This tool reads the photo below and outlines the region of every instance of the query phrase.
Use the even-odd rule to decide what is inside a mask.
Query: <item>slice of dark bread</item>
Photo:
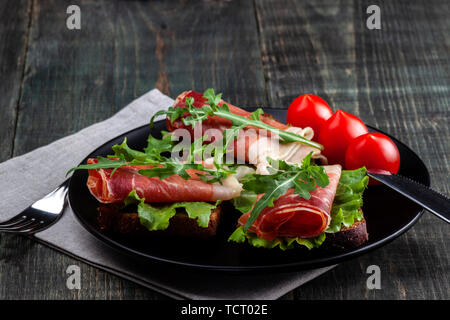
[[[196,220],[189,218],[186,213],[182,211],[177,213],[170,221],[169,227],[165,230],[161,231],[149,231],[141,224],[137,213],[133,212],[121,212],[118,206],[112,205],[103,205],[98,208],[99,213],[98,220],[100,229],[134,237],[141,237],[161,235],[201,238],[207,238],[216,235],[222,212],[220,206],[213,210],[210,219],[208,227],[206,228],[199,227]],[[324,249],[339,250],[344,250],[359,247],[368,240],[368,235],[366,225],[366,219],[355,222],[351,227],[342,227],[340,231],[336,233],[328,233],[325,241],[322,246]]]
[[[106,230],[125,235],[136,236],[163,235],[171,235],[185,237],[207,238],[215,235],[221,218],[221,210],[220,206],[214,209],[210,216],[209,226],[206,228],[198,226],[197,221],[188,217],[187,213],[182,211],[178,212],[175,216],[170,219],[170,223],[167,229],[159,231],[150,231],[141,225],[137,212],[121,212],[118,207],[111,205],[103,205],[98,208],[99,213],[98,222],[101,230]]]
[[[352,226],[348,227],[342,227],[340,231],[336,233],[327,233],[325,242],[323,244],[325,248],[330,249],[336,249],[340,250],[356,248],[368,241],[368,235],[366,221],[364,218],[360,221],[356,221]]]

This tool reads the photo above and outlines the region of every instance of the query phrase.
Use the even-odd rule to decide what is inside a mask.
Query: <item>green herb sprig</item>
[[[75,170],[85,169],[113,169],[112,176],[118,168],[126,166],[138,166],[149,165],[154,167],[152,168],[138,170],[139,174],[149,177],[157,177],[164,179],[174,175],[178,175],[186,180],[190,178],[189,170],[196,170],[204,173],[196,173],[202,180],[210,183],[217,182],[221,183],[224,178],[235,172],[233,166],[226,166],[223,162],[223,156],[225,153],[225,147],[218,147],[213,150],[212,155],[218,159],[214,161],[214,168],[205,167],[202,162],[202,157],[199,161],[195,161],[197,154],[202,156],[207,145],[199,144],[194,141],[190,146],[187,157],[187,161],[181,162],[176,158],[163,155],[174,150],[174,142],[170,135],[164,135],[162,139],[158,139],[150,135],[148,139],[148,146],[144,148],[144,152],[135,150],[129,147],[126,139],[119,145],[114,145],[112,149],[114,153],[105,157],[101,156],[97,157],[97,163],[81,165],[75,168],[70,169],[67,173],[68,174]]]
[[[311,197],[310,192],[316,189],[317,186],[326,187],[329,183],[329,179],[322,166],[311,165],[311,152],[304,159],[301,166],[286,163],[285,161],[279,160],[268,159],[270,165],[269,170],[269,175],[252,174],[245,178],[243,182],[243,188],[247,193],[251,192],[255,194],[264,194],[254,205],[249,217],[243,229],[245,233],[256,220],[264,208],[273,206],[275,200],[286,193],[288,189],[294,189],[294,193],[307,200]]]
[[[193,105],[194,99],[190,97],[186,98],[185,103],[186,107],[171,107],[167,110],[162,110],[156,113],[151,119],[150,124],[152,126],[156,117],[163,115],[167,115],[171,123],[181,118],[184,124],[188,126],[192,126],[207,119],[210,116],[218,116],[232,121],[233,126],[251,126],[266,130],[276,134],[281,138],[281,143],[300,142],[320,150],[324,149],[322,145],[313,141],[307,139],[302,136],[291,132],[280,130],[260,121],[260,115],[264,112],[260,109],[251,114],[251,119],[231,113],[227,104],[218,105],[221,100],[221,94],[216,95],[214,89],[210,88],[204,92],[204,96],[207,100],[205,105],[200,108],[197,108]]]

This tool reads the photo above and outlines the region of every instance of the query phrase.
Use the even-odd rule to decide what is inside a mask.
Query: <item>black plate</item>
[[[364,203],[363,210],[367,222],[369,241],[359,248],[340,252],[332,252],[321,249],[309,250],[301,248],[284,251],[276,249],[269,250],[260,248],[254,248],[245,244],[238,244],[227,242],[227,238],[234,229],[239,213],[231,207],[225,207],[223,220],[219,228],[217,236],[210,240],[168,238],[143,241],[139,241],[100,231],[97,224],[97,208],[99,204],[86,188],[87,170],[77,170],[72,176],[69,188],[69,201],[74,214],[85,228],[103,242],[123,252],[155,262],[207,270],[216,270],[233,272],[260,271],[288,271],[314,268],[334,264],[357,256],[386,244],[405,232],[418,220],[422,213],[421,207],[384,186],[369,187],[364,194]],[[412,150],[396,139],[390,136],[400,151],[401,159],[400,174],[429,186],[430,182],[429,174],[423,162]],[[121,143],[126,136],[129,146],[138,149],[144,148],[150,131],[149,126],[143,126],[112,139],[86,157],[84,164],[87,158],[110,155],[112,145]],[[281,121],[285,120],[287,110],[265,110]],[[160,131],[165,129],[165,121],[158,121],[152,134],[157,137]],[[380,131],[374,128],[369,127],[370,131]]]

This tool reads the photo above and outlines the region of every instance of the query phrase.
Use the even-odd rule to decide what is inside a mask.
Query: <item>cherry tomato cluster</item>
[[[351,170],[364,166],[369,170],[379,170],[388,171],[392,173],[397,173],[400,165],[400,155],[396,146],[389,137],[380,133],[369,133],[367,128],[363,122],[357,117],[349,113],[339,110],[334,113],[326,101],[316,95],[310,94],[305,94],[296,98],[290,105],[287,114],[287,123],[299,127],[311,127],[314,131],[314,140],[322,144],[324,148],[323,153],[328,159],[330,164],[340,163],[344,168]]]

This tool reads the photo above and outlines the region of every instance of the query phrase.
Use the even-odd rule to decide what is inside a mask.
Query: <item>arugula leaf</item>
[[[192,97],[187,97],[185,100],[185,105],[189,108],[194,106],[195,99]]]
[[[72,172],[76,170],[83,169],[100,169],[113,168],[115,169],[128,164],[125,160],[114,160],[110,159],[99,156],[97,158],[97,163],[81,165],[77,166],[79,167],[71,168],[66,174],[66,176]]]
[[[182,118],[183,123],[187,126],[193,126],[197,123],[204,121],[208,118],[209,115],[213,115],[211,108],[207,106],[203,106],[202,108],[191,107],[193,108],[189,109],[188,108],[189,114],[187,117]]]
[[[136,159],[136,160],[145,161],[147,158],[147,154],[143,152],[137,151],[130,148],[127,144],[127,140],[126,137],[122,143],[123,144],[111,146],[113,151],[114,151],[114,155],[110,156],[129,162]]]
[[[161,155],[162,153],[171,151],[174,145],[174,141],[172,141],[172,135],[168,134],[163,135],[163,139],[159,139],[155,138],[150,134],[148,137],[147,142],[147,146],[144,150],[145,154],[152,159],[165,160],[166,158]]]
[[[96,164],[82,165],[76,168],[71,169],[68,173],[78,169],[92,169],[113,168],[112,175],[119,167],[127,165],[153,165],[151,169],[140,170],[139,173],[150,177],[158,176],[164,178],[177,174],[186,179],[190,178],[187,169],[194,169],[205,172],[199,175],[202,180],[210,183],[217,182],[222,183],[222,179],[235,172],[233,166],[225,166],[223,158],[229,152],[228,147],[236,138],[240,130],[248,126],[254,126],[274,132],[280,135],[284,142],[299,141],[320,148],[321,146],[293,133],[281,131],[260,121],[259,118],[263,111],[259,109],[251,114],[251,119],[231,113],[227,104],[218,105],[221,100],[221,94],[215,94],[214,89],[207,89],[204,95],[208,102],[200,108],[194,107],[194,98],[188,97],[185,102],[186,108],[177,108],[171,107],[167,110],[163,110],[156,112],[149,123],[152,128],[156,116],[167,115],[172,122],[186,115],[182,120],[187,125],[193,125],[200,121],[204,121],[209,116],[217,115],[232,120],[233,126],[224,132],[223,144],[216,144],[210,154],[213,158],[214,169],[203,167],[202,162],[205,149],[209,147],[203,143],[204,137],[195,140],[191,145],[187,163],[181,163],[176,159],[164,157],[163,153],[173,150],[174,145],[170,135],[166,135],[161,139],[157,139],[150,135],[148,139],[148,145],[143,152],[130,148],[125,138],[122,144],[113,146],[114,154],[107,157],[119,158],[117,162],[108,162],[102,159]],[[305,189],[305,184],[295,182],[296,192],[307,198],[308,193]],[[315,174],[314,169],[310,173],[299,175],[300,180],[307,179],[309,174]],[[280,193],[289,183],[280,183]],[[315,184],[309,181],[309,189],[313,189]],[[316,178],[321,177],[317,173]],[[317,183],[322,184],[319,179]]]
[[[137,209],[140,223],[150,231],[163,230],[167,229],[170,223],[170,219],[177,214],[176,208],[183,208],[186,212],[189,218],[195,219],[199,227],[208,228],[211,213],[221,201],[216,202],[214,205],[206,202],[180,202],[167,205],[153,206],[145,202],[145,198],[140,198],[135,190],[132,190],[126,198],[124,202],[126,206],[133,204],[137,204]]]
[[[294,164],[289,164],[285,161],[279,160],[267,159],[271,166],[270,175],[260,175],[256,174],[252,175],[243,181],[243,189],[258,194],[264,193],[264,195],[256,202],[244,227],[244,231],[247,231],[256,220],[263,209],[269,206],[273,206],[274,201],[287,192],[288,189],[294,189],[294,193],[307,200],[310,198],[310,192],[316,189],[317,186],[326,187],[329,183],[328,175],[324,171],[323,167],[311,165],[311,153],[303,160],[301,168]]]
[[[275,178],[272,185],[261,198],[254,206],[246,223],[244,226],[244,231],[246,231],[251,227],[258,217],[261,212],[267,207],[271,207],[275,204],[272,203],[282,195],[286,193],[286,191],[294,186],[294,181],[298,179],[298,175],[294,175],[282,181],[277,181]]]
[[[215,94],[214,89],[210,88],[205,91],[203,96],[207,99],[206,104],[200,108],[196,108],[193,104],[193,99],[186,99],[185,103],[186,107],[182,108],[178,108],[170,107],[166,110],[159,111],[151,118],[151,126],[153,126],[153,122],[156,116],[165,115],[170,119],[171,123],[180,118],[182,118],[183,123],[186,125],[192,125],[205,120],[210,116],[218,116],[232,121],[233,126],[252,126],[267,130],[277,135],[281,138],[283,143],[294,142],[300,142],[318,149],[322,150],[323,146],[318,143],[307,139],[300,135],[291,132],[278,129],[267,124],[259,120],[260,115],[263,113],[262,110],[258,110],[253,113],[250,118],[235,114],[229,111],[229,107],[225,103],[220,106],[218,105],[221,100],[221,94]],[[182,117],[187,114],[187,116],[183,118]]]
[[[146,169],[142,169],[137,172],[142,175],[149,177],[159,177],[161,180],[170,177],[174,175],[178,175],[184,179],[187,180],[191,177],[186,170],[193,169],[199,170],[203,170],[202,164],[184,164],[177,162],[164,162],[162,167],[157,167]]]
[[[283,250],[289,249],[293,248],[295,244],[303,245],[310,249],[319,247],[326,240],[326,233],[332,233],[339,232],[343,226],[348,227],[354,224],[355,220],[359,221],[363,218],[360,209],[362,205],[362,194],[368,184],[369,179],[366,173],[365,167],[355,170],[343,170],[339,182],[336,194],[331,211],[331,215],[332,219],[329,226],[325,232],[314,238],[303,239],[301,238],[277,238],[272,241],[268,241],[257,237],[257,235],[245,230],[243,226],[238,227],[230,236],[228,240],[233,242],[242,243],[246,241],[251,245],[256,247],[271,248],[278,247]],[[233,199],[233,203],[236,209],[244,213],[248,212],[252,207],[256,198],[256,194],[246,191],[240,197]]]
[[[75,170],[84,169],[103,169],[110,168],[114,169],[111,175],[120,167],[128,165],[152,165],[152,168],[138,170],[139,173],[148,177],[158,177],[161,179],[167,178],[173,175],[179,175],[186,180],[191,177],[186,170],[193,169],[204,172],[204,174],[198,174],[202,180],[210,183],[217,182],[221,183],[222,179],[226,178],[230,174],[235,173],[235,169],[223,166],[223,161],[214,160],[215,168],[205,168],[201,162],[203,155],[204,148],[208,145],[203,145],[201,141],[196,140],[191,145],[187,163],[182,163],[176,158],[166,157],[162,154],[173,150],[173,143],[171,135],[165,134],[161,140],[149,135],[147,142],[149,143],[143,152],[135,150],[129,147],[126,139],[119,145],[114,145],[111,149],[115,152],[107,158],[98,157],[98,163],[81,165],[75,168],[70,169],[67,174]],[[223,149],[216,155],[218,148],[211,153],[217,158],[223,157],[224,153]],[[109,158],[118,158],[114,160],[107,159]]]
[[[255,120],[260,121],[260,116],[264,114],[264,111],[260,108],[258,108],[258,109],[250,114],[252,120]]]
[[[274,240],[270,241],[259,238],[253,233],[245,232],[243,227],[241,225],[232,233],[228,239],[228,241],[240,243],[244,243],[246,240],[251,246],[271,249],[277,247],[284,251],[285,250],[292,249],[299,245],[307,247],[309,249],[317,248],[324,242],[326,237],[325,233],[313,238],[275,238]]]
[[[216,96],[214,89],[212,88],[206,89],[203,95],[207,100],[207,103],[210,105],[216,106],[219,104],[222,97],[222,94],[217,94]]]
[[[172,125],[175,120],[176,120],[184,115],[188,110],[187,108],[177,108],[169,107],[169,109],[167,110],[161,110],[155,113],[150,120],[150,128],[153,129],[154,127],[154,120],[159,116],[165,115],[170,117],[169,118],[169,119]],[[170,110],[170,112],[167,111]]]
[[[78,167],[70,169],[67,174],[75,170],[84,169],[105,169],[110,168],[114,169],[110,175],[114,175],[115,170],[123,166],[130,165],[156,165],[168,159],[160,154],[171,150],[172,146],[171,136],[166,136],[161,139],[157,139],[150,135],[148,136],[148,145],[143,152],[135,150],[129,147],[126,139],[120,144],[112,146],[113,154],[107,156],[107,158],[101,156],[97,157],[98,163],[79,165]]]

